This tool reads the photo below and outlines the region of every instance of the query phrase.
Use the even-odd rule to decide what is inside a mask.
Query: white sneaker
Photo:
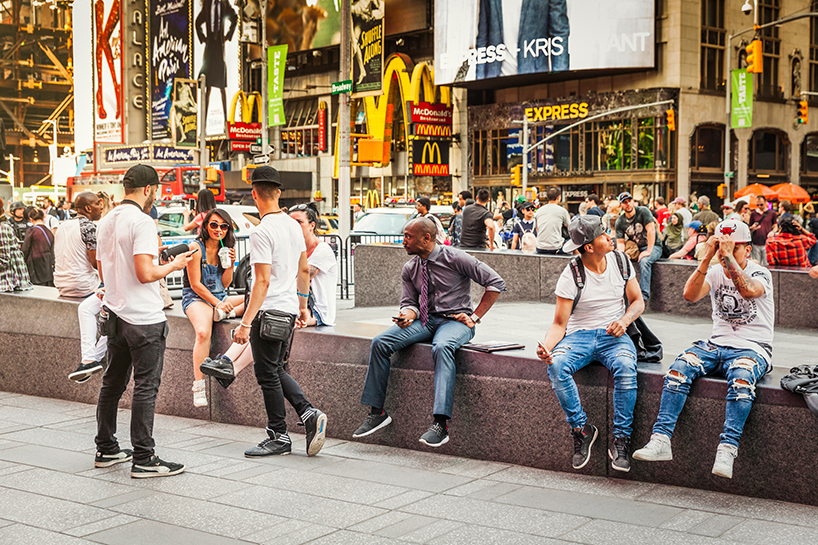
[[[643,461],[668,461],[672,460],[672,454],[670,438],[663,434],[657,433],[653,433],[649,442],[642,448],[632,453],[632,458]]]
[[[205,381],[204,379],[198,381],[194,381],[192,391],[193,389],[193,403],[195,407],[203,407],[207,406],[206,390]]]
[[[715,461],[712,471],[712,474],[730,479],[732,478],[734,460],[737,456],[737,447],[733,445],[725,443],[720,443],[717,449]]]

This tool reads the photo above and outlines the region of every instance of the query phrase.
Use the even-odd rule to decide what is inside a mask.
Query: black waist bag
[[[261,312],[260,323],[259,336],[264,340],[276,342],[288,342],[293,331],[296,317],[288,313],[276,310],[266,310]]]

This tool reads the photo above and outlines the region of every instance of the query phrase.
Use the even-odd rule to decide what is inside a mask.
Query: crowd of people
[[[353,438],[369,436],[393,423],[385,408],[392,353],[419,342],[431,342],[435,377],[432,423],[418,441],[435,448],[450,441],[448,423],[454,412],[455,352],[474,337],[476,328],[507,287],[495,270],[462,249],[495,250],[497,230],[509,230],[513,251],[572,256],[557,282],[554,318],[537,349],[565,415],[573,442],[572,466],[578,470],[588,463],[598,430],[585,415],[573,375],[592,361],[599,361],[613,374],[613,440],[607,451],[614,471],[630,471],[632,459],[646,461],[672,460],[671,437],[693,380],[708,374],[727,377],[728,390],[724,424],[712,472],[731,479],[743,427],[755,398],[755,383],[771,369],[774,315],[773,283],[767,264],[803,263],[815,247],[815,218],[798,218],[786,200],[775,211],[759,196],[755,208],[724,206],[724,218],[711,210],[708,197],[640,206],[629,192],[603,199],[591,194],[573,219],[561,204],[561,191],[554,186],[543,195],[544,204],[523,201],[489,210],[489,191],[461,192],[447,233],[425,197],[417,201],[418,214],[403,227],[403,248],[412,258],[403,266],[401,304],[393,326],[374,338],[360,402],[370,409]],[[246,457],[285,455],[293,451],[285,420],[285,400],[297,411],[306,433],[307,455],[316,456],[324,444],[328,416],[312,404],[286,369],[294,328],[335,324],[336,257],[331,247],[314,235],[319,211],[313,202],[284,209],[279,203],[282,185],[278,171],[266,165],[252,170],[252,194],[261,218],[249,237],[249,272],[244,296],[228,294],[235,275],[236,240],[231,218],[203,193],[185,224],[197,237],[185,250],[163,259],[155,220],[150,215],[160,180],[155,168],[137,164],[123,176],[124,199],[114,207],[105,194],[79,193],[72,204],[74,216],[50,227],[43,221],[51,211],[10,206],[10,219],[0,220],[0,290],[26,290],[46,275],[62,296],[80,298],[81,363],[68,377],[79,384],[105,369],[97,407],[96,468],[132,461],[132,478],[172,476],[185,471],[185,464],[159,459],[152,436],[155,402],[160,385],[168,327],[160,281],[175,270],[183,272],[182,308],[193,327],[193,403],[207,406],[205,374],[227,389],[240,371],[252,363],[267,413],[266,438],[245,452]],[[693,302],[711,296],[713,328],[709,339],[698,341],[676,358],[668,372],[651,440],[633,453],[630,442],[637,391],[637,351],[632,338],[645,326],[640,317],[650,296],[651,265],[662,258],[697,260],[698,265],[685,283],[683,298]],[[117,407],[132,375],[134,383],[130,430],[132,449],[121,448],[116,438]],[[214,322],[238,318],[227,352],[209,358]],[[472,281],[485,288],[476,308],[471,298]],[[17,235],[23,221],[28,224],[22,237]]]

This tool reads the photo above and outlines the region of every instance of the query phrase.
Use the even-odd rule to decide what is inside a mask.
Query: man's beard
[[[146,213],[150,213],[152,207],[155,200],[156,193],[156,189],[153,185],[151,191],[143,207],[143,211]]]

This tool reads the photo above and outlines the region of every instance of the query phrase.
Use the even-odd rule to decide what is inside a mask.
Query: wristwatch
[[[473,313],[470,317],[471,320],[476,324],[480,324],[481,322],[481,320],[479,316],[475,313]]]

